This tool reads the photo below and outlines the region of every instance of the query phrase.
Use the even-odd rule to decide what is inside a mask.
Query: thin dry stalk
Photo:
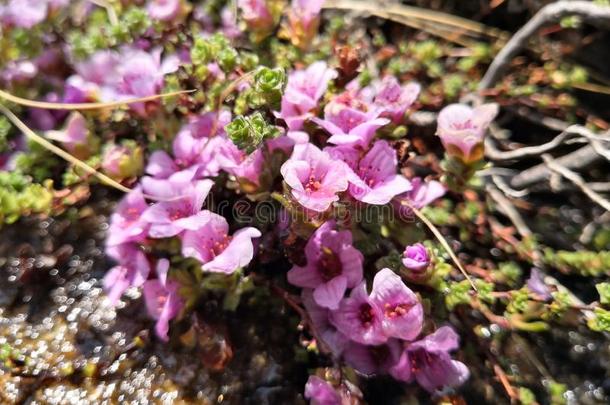
[[[578,174],[561,165],[557,160],[555,160],[549,155],[544,154],[542,157],[546,165],[550,170],[559,174],[576,185],[585,194],[593,201],[602,207],[607,211],[610,211],[610,202],[589,187],[584,179]]]
[[[596,25],[605,26],[610,25],[610,7],[595,4],[588,1],[559,1],[547,5],[538,11],[520,30],[516,32],[503,48],[496,56],[479,84],[479,90],[483,90],[494,86],[494,85],[504,73],[516,55],[527,45],[529,41],[538,31],[542,27],[550,23],[559,21],[562,18],[568,16],[580,16],[585,22]]]
[[[111,108],[127,105],[135,103],[151,101],[163,98],[171,97],[183,94],[191,93],[197,90],[187,90],[171,92],[155,95],[109,102],[87,103],[56,103],[31,100],[15,96],[0,89],[0,97],[10,102],[27,107],[44,109],[59,110],[93,110]]]

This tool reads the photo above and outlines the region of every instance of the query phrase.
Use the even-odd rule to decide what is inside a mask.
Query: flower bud
[[[106,148],[103,154],[101,166],[104,172],[111,177],[118,179],[122,179],[135,177],[142,173],[143,165],[143,152],[141,147],[132,141],[126,141],[121,145],[111,145]]]
[[[430,256],[428,251],[424,245],[420,243],[415,243],[417,244],[407,246],[403,254],[402,264],[409,270],[417,275],[423,274],[426,271],[430,264]]]
[[[477,162],[482,159],[484,154],[483,141],[485,134],[487,128],[498,112],[498,108],[497,104],[485,104],[474,108],[461,104],[451,104],[439,112],[437,133],[448,155],[456,158],[466,164]]]
[[[253,40],[259,42],[270,34],[279,21],[282,11],[283,5],[283,1],[277,0],[238,0],[237,5],[241,12],[241,16],[245,22]]]

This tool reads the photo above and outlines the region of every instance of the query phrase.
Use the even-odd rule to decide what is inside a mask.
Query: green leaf
[[[588,324],[589,328],[595,331],[602,332],[610,332],[610,311],[600,308],[596,308],[594,311],[595,317],[588,320],[587,324]]]
[[[596,288],[600,296],[600,303],[603,305],[609,305],[610,303],[610,283],[608,282],[597,283]]]

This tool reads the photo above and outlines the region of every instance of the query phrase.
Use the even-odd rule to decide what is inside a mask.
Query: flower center
[[[371,188],[377,184],[377,175],[380,169],[372,166],[372,165],[366,166],[359,166],[359,177]]]
[[[373,309],[371,305],[367,303],[363,303],[360,307],[358,316],[360,321],[363,326],[367,328],[370,327],[374,319],[375,315]]]
[[[342,264],[339,257],[328,247],[321,247],[322,255],[318,263],[320,272],[324,281],[328,281],[334,278],[342,273]]]
[[[159,294],[157,297],[156,302],[157,300],[157,306],[158,312],[161,312],[168,299],[168,295],[166,294]]]
[[[384,315],[389,318],[394,318],[402,316],[406,314],[414,305],[410,303],[399,303],[395,304],[385,303],[384,308]]]
[[[312,192],[318,191],[322,186],[321,182],[312,175],[311,174],[308,181],[305,185],[305,189],[306,191],[311,193]]]
[[[124,221],[128,224],[130,224],[138,220],[141,214],[139,210],[133,207],[129,207],[125,212],[123,216],[124,217]]]
[[[225,235],[220,238],[212,243],[209,249],[210,255],[213,257],[215,257],[222,253],[227,247],[231,241],[233,236]]]
[[[423,349],[419,349],[410,353],[409,357],[411,368],[412,373],[418,373],[424,368],[426,364],[433,364],[437,360],[436,356]]]
[[[457,130],[462,130],[472,128],[472,122],[470,119],[462,122],[455,122],[451,124],[452,129]]]

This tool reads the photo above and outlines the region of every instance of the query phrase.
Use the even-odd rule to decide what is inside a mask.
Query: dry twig
[[[559,174],[573,183],[582,190],[582,192],[588,196],[591,200],[602,206],[605,210],[610,211],[610,201],[606,200],[599,194],[590,188],[581,176],[558,163],[560,159],[554,160],[550,155],[544,154],[542,157],[546,165],[550,170]]]
[[[598,5],[588,1],[560,1],[547,5],[537,12],[535,16],[518,31],[513,36],[496,56],[479,84],[479,90],[490,88],[496,83],[508,67],[511,61],[527,44],[530,38],[542,27],[552,22],[555,22],[566,16],[576,15],[582,18],[586,22],[594,25],[605,26],[610,25],[610,7]]]

